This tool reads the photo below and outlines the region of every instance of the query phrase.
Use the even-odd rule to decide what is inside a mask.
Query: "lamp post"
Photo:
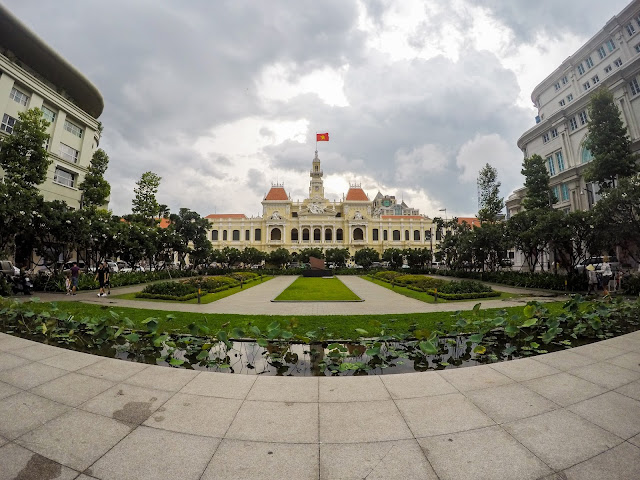
[[[587,194],[587,199],[588,209],[586,210],[591,210],[591,209],[593,202],[593,192],[589,187],[589,186],[586,182],[585,185],[584,189],[581,189],[580,194],[584,195],[586,190]]]

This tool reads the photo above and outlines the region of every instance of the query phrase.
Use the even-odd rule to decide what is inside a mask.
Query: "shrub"
[[[629,295],[640,295],[640,275],[634,275],[630,275],[623,278],[621,282],[621,286],[625,293]]]
[[[180,297],[191,294],[197,294],[197,288],[194,284],[179,282],[162,282],[151,284],[146,286],[141,293],[145,294],[171,296],[176,297]],[[143,298],[151,298],[146,296]]]

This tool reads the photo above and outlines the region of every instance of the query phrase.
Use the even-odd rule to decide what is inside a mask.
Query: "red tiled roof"
[[[289,200],[289,198],[284,188],[282,187],[271,187],[270,191],[267,194],[264,200],[285,200],[283,201]]]
[[[247,218],[245,214],[210,214],[205,217],[205,218],[210,219],[219,219],[238,218]]]
[[[460,224],[467,223],[470,227],[474,227],[482,225],[481,224],[481,222],[475,217],[457,217],[458,224]]]
[[[161,218],[159,223],[159,227],[162,228],[167,228],[170,224],[171,223],[169,219],[165,218]]]
[[[427,218],[420,215],[382,215],[381,218],[384,219],[424,219]]]
[[[360,188],[351,187],[348,192],[346,197],[346,201],[369,201],[369,199],[364,191]]]

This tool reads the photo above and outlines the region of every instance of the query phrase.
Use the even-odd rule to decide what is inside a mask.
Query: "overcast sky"
[[[328,199],[341,199],[351,183],[360,183],[371,198],[379,191],[395,196],[432,217],[445,207],[449,216],[474,215],[477,210],[476,176],[486,162],[497,168],[503,197],[522,185],[522,155],[515,141],[534,124],[535,111],[530,100],[531,90],[628,3],[624,0],[567,0],[397,0],[181,1],[159,0],[0,0],[21,20],[94,83],[104,96],[102,147],[110,157],[107,178],[112,187],[110,206],[115,214],[129,214],[136,180],[148,169],[163,177],[157,198],[175,211],[184,206],[204,215],[215,213],[261,214],[261,201],[273,182],[283,183],[294,201],[306,198],[316,133],[329,132],[331,141],[318,144]]]

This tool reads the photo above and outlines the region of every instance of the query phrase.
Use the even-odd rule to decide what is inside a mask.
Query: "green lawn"
[[[436,300],[433,296],[425,292],[420,292],[398,285],[393,286],[392,284],[366,275],[359,277],[393,291],[399,294],[422,301],[428,303],[436,303]],[[438,298],[437,303],[464,302],[468,302],[472,301],[479,302],[490,300],[503,299],[520,296],[516,294],[504,292],[501,292],[500,296],[491,297],[487,298],[475,299],[449,300]]]
[[[262,283],[274,277],[268,276],[263,276],[261,280],[257,280],[250,282],[245,282],[242,287],[238,286],[214,293],[209,293],[201,296],[201,304],[206,304],[214,302],[222,298],[224,298]],[[137,298],[135,292],[113,296],[114,298],[132,300],[165,303],[198,304],[197,298],[185,301],[142,298]]]
[[[208,327],[214,333],[221,329],[230,329],[237,327],[247,330],[249,326],[254,325],[264,331],[269,324],[275,320],[298,336],[305,336],[306,332],[313,331],[327,339],[357,339],[356,328],[364,329],[372,336],[379,335],[383,327],[388,332],[399,334],[408,332],[412,326],[421,330],[432,330],[440,322],[450,326],[455,324],[454,312],[436,312],[409,314],[363,315],[350,316],[346,315],[305,316],[283,315],[276,316],[260,315],[203,314],[158,310],[151,310],[61,301],[57,302],[58,308],[70,315],[86,317],[101,317],[109,315],[111,311],[122,317],[129,317],[139,328],[144,329],[143,321],[151,316],[160,319],[160,330],[181,333],[188,333],[187,325],[194,322]],[[494,318],[500,309],[481,309],[477,314],[479,318]],[[545,304],[553,314],[559,314],[562,310],[563,301]],[[505,308],[509,315],[519,315],[524,322],[523,306]],[[32,307],[35,312],[51,308],[49,303],[33,303]],[[463,317],[471,319],[473,312],[466,312]],[[165,319],[168,314],[174,316],[172,320]],[[253,336],[248,331],[246,337]]]
[[[361,300],[336,277],[325,278],[319,277],[299,277],[274,300],[277,301],[357,301]]]

